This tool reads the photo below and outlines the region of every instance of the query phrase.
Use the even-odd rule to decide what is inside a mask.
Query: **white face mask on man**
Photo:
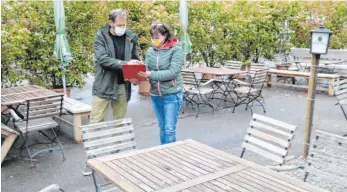
[[[116,27],[118,26],[114,27],[115,33],[118,37],[119,36],[125,35],[124,34],[126,30],[126,26],[122,27]]]

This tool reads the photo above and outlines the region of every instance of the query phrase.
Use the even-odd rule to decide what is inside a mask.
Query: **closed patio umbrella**
[[[66,88],[65,71],[66,71],[65,67],[66,67],[70,64],[73,59],[68,42],[65,35],[65,15],[64,11],[63,0],[54,0],[54,16],[56,28],[56,37],[54,51],[54,55],[59,59],[61,66],[62,71],[63,69],[63,76],[62,78],[64,91],[64,95],[66,95]]]
[[[192,48],[191,49],[192,44],[189,37],[187,32],[188,30],[188,12],[187,1],[185,0],[180,0],[179,15],[179,16],[181,22],[183,33],[183,34],[180,39],[181,42],[183,47],[182,46],[184,54],[186,55],[191,52]]]

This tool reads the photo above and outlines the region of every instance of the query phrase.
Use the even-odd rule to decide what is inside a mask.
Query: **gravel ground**
[[[329,181],[319,176],[320,175],[309,174],[307,179],[306,182],[318,187],[322,188],[328,191],[335,192],[346,192],[347,190],[347,182],[343,184],[343,183],[334,182],[333,180]],[[305,170],[301,169],[295,169],[297,170],[289,171],[288,171],[281,172],[285,174],[303,181],[305,174]],[[298,166],[307,166],[307,161],[302,159],[302,156],[298,156],[286,163],[286,165],[291,166],[293,165]]]

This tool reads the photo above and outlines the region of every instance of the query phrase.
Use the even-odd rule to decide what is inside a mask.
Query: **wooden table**
[[[223,76],[227,75],[229,76],[238,74],[245,73],[245,71],[238,70],[225,68],[221,67],[222,68],[206,67],[198,67],[196,68],[188,68],[187,70],[191,71],[192,72],[197,73],[208,74],[218,76]]]
[[[30,99],[34,99],[48,97],[52,96],[61,95],[60,94],[42,87],[34,85],[31,85],[27,86],[21,86],[17,87],[7,88],[1,90],[1,105],[4,106],[9,106],[22,103],[23,102]]]
[[[222,104],[222,101],[227,101],[233,104],[235,104],[235,102],[233,98],[231,93],[233,89],[229,80],[229,77],[235,77],[235,75],[246,73],[246,71],[243,71],[235,69],[231,69],[223,67],[218,68],[210,67],[199,67],[195,68],[191,68],[185,69],[191,72],[203,74],[202,79],[215,79],[214,84],[213,89],[215,90],[214,94],[220,93],[223,96],[220,98],[212,96],[211,99],[218,99],[219,101],[216,107],[217,109],[219,106],[221,102]],[[229,101],[228,97],[230,97]]]
[[[290,177],[284,175],[243,159],[192,140],[186,140],[174,143],[141,150],[118,154],[115,154],[88,160],[88,165],[106,178],[111,181],[123,191],[137,192],[148,191],[159,191],[163,192],[184,191],[186,192],[195,191],[223,192],[228,191],[257,191],[266,192],[270,191],[277,192],[284,191],[293,192],[297,191],[306,192],[311,191],[318,192],[324,190]]]
[[[61,94],[45,88],[35,85],[31,85],[27,86],[22,86],[18,87],[6,88],[1,90],[1,105],[6,107],[10,107],[21,103],[31,99],[43,98],[52,96],[61,95]],[[88,116],[88,121],[90,118],[91,106],[72,99],[64,96],[64,102],[63,109],[73,116],[73,121],[74,135],[76,143],[82,143],[82,133],[80,127],[82,125],[82,121],[81,116]],[[63,120],[67,124],[71,125],[70,123]]]

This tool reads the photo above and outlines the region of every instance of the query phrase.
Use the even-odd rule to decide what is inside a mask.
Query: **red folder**
[[[138,74],[140,72],[146,72],[146,66],[143,64],[124,64],[126,65],[122,65],[123,74],[124,80],[136,79],[140,81],[146,81],[146,78],[139,77]]]

